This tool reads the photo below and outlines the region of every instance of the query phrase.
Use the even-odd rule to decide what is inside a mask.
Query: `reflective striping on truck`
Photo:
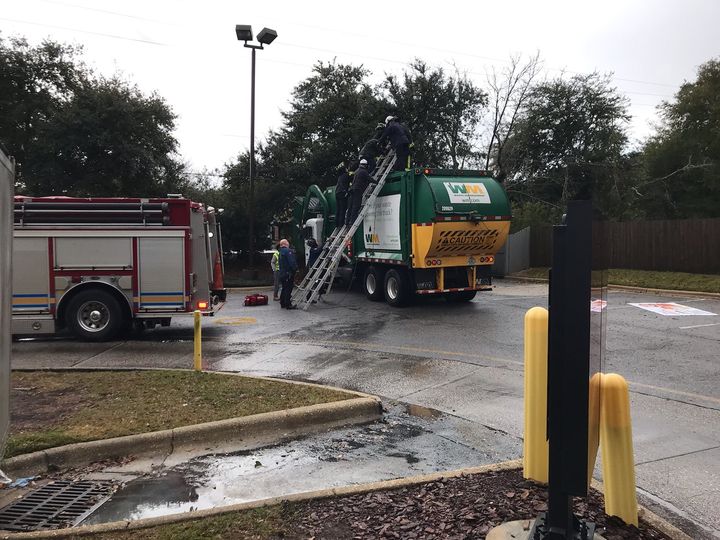
[[[465,287],[463,288],[434,289],[417,290],[415,294],[434,294],[455,292],[472,291],[489,291],[493,289],[490,287],[475,287],[477,288],[469,287]]]
[[[182,306],[187,300],[183,292],[141,292],[139,297],[135,297],[133,300],[140,303],[140,307],[159,306]]]
[[[42,293],[38,294],[13,294],[12,299],[12,303],[13,309],[49,308],[49,295],[46,293]],[[44,302],[40,301],[44,300]]]

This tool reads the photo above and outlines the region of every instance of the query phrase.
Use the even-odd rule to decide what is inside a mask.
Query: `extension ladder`
[[[296,307],[306,310],[323,295],[330,291],[336,273],[346,245],[362,222],[370,207],[374,202],[382,188],[388,175],[393,169],[396,159],[395,151],[391,149],[373,172],[372,181],[363,195],[363,201],[357,217],[351,225],[340,224],[333,231],[324,244],[321,252],[311,269],[307,273],[301,284],[293,291],[292,302]]]

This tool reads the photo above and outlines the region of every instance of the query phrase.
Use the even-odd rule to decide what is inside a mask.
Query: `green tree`
[[[644,149],[646,178],[636,187],[642,196],[641,205],[647,216],[660,218],[720,217],[720,59],[712,59],[699,67],[696,81],[684,83],[675,96],[674,101],[663,103],[660,107],[662,123],[657,134],[649,140]]]
[[[373,134],[375,125],[385,117],[388,105],[378,98],[375,90],[368,82],[369,71],[361,67],[335,63],[318,62],[312,69],[311,75],[294,88],[288,110],[283,113],[283,126],[269,134],[267,142],[259,146],[256,157],[255,202],[255,236],[258,249],[267,244],[267,232],[272,216],[282,211],[296,195],[303,194],[309,185],[318,184],[324,187],[335,184],[338,174],[338,165],[342,162],[357,158],[360,148]],[[248,229],[249,203],[249,158],[247,153],[242,153],[232,162],[226,165],[224,172],[229,199],[225,222],[232,222],[237,234],[242,236]],[[228,232],[229,240],[233,245],[245,247],[245,243],[241,243]]]
[[[476,149],[478,141],[477,128],[487,103],[487,94],[475,85],[463,74],[458,72],[453,76],[448,76],[442,68],[431,68],[423,60],[415,59],[410,65],[410,69],[400,77],[393,75],[387,76],[383,86],[394,109],[411,131],[415,145],[413,151],[413,160],[420,165],[435,166],[449,166],[455,169],[479,162],[482,155]]]
[[[18,191],[31,195],[132,196],[160,195],[176,190],[182,180],[182,166],[176,158],[177,143],[173,136],[175,115],[165,101],[156,94],[146,96],[136,87],[117,78],[107,79],[96,77],[79,61],[80,48],[49,41],[33,47],[20,37],[0,41],[0,136],[17,162]]]
[[[76,89],[71,99],[60,108],[39,130],[34,159],[26,163],[24,181],[30,193],[47,195],[58,194],[81,196],[157,196],[176,191],[181,185],[183,165],[176,159],[177,142],[172,133],[175,126],[175,115],[163,99],[156,94],[146,96],[136,87],[117,78],[109,79],[90,79]]]
[[[532,90],[518,119],[516,129],[505,144],[505,165],[508,171],[507,188],[515,200],[534,200],[562,206],[571,198],[593,196],[599,208],[609,217],[619,217],[625,214],[632,203],[633,178],[628,174],[631,165],[624,153],[627,142],[626,125],[630,117],[627,112],[627,100],[610,85],[608,76],[593,73],[586,75],[577,75],[569,79],[560,78],[536,85]]]
[[[87,70],[77,61],[81,48],[48,41],[34,47],[29,45],[25,39],[16,37],[5,40],[0,36],[0,138],[17,161],[17,178],[22,188],[26,164],[35,158],[34,150],[38,140],[38,133],[72,97],[75,91],[85,79]]]
[[[258,166],[259,175],[290,185],[292,190],[301,190],[313,183],[324,185],[334,184],[337,177],[337,165],[344,160],[356,158],[362,145],[372,136],[375,125],[383,119],[387,105],[377,97],[372,87],[367,81],[369,71],[360,66],[318,62],[313,68],[311,76],[302,82],[293,90],[289,109],[283,113],[284,127],[270,134],[266,145],[261,146],[259,153],[261,162]]]

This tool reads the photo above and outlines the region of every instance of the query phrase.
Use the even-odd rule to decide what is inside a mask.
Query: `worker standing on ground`
[[[281,308],[295,309],[291,302],[292,290],[294,286],[294,277],[298,267],[294,253],[290,248],[289,241],[283,238],[280,242],[279,258],[280,276],[282,284],[282,289],[280,297]]]
[[[348,194],[350,186],[351,177],[346,165],[344,162],[339,165],[340,173],[335,187],[336,209],[336,220],[335,222],[339,228],[345,223],[346,213],[348,206]]]
[[[361,208],[363,195],[370,182],[370,175],[367,169],[368,164],[366,159],[361,159],[360,162],[359,167],[355,172],[352,185],[350,192],[350,204],[346,221],[346,225],[348,226],[352,225],[357,218]]]
[[[271,267],[273,274],[273,300],[275,301],[279,300],[280,282],[279,252],[279,244],[274,246],[271,259]]]
[[[405,125],[398,122],[397,118],[393,116],[388,116],[385,121],[386,125],[379,141],[381,145],[388,140],[395,151],[397,158],[393,170],[397,170],[402,171],[410,169],[410,149],[413,144],[409,129]]]

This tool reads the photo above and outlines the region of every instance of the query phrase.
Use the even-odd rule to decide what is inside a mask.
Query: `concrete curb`
[[[284,502],[298,502],[325,499],[337,496],[349,496],[413,486],[442,479],[522,468],[522,459],[493,464],[404,478],[301,493],[192,512],[132,521],[128,520],[52,531],[43,531],[27,533],[13,533],[2,535],[2,540],[88,537],[96,534],[145,529],[157,526],[179,523],[235,512],[280,504]],[[639,515],[642,520],[674,540],[691,540],[691,538],[668,522],[644,507],[639,506]],[[603,484],[593,479],[592,487],[603,493]]]
[[[643,506],[638,504],[638,515],[639,519],[644,521],[656,529],[665,534],[673,540],[692,540],[692,538],[667,521]],[[591,480],[591,487],[604,494],[604,486],[602,482],[593,478]]]
[[[650,288],[622,285],[610,284],[607,287],[612,290],[618,290],[630,292],[647,293],[667,296],[690,297],[699,297],[716,299],[720,299],[720,293],[696,291],[690,291]],[[518,276],[507,276],[502,279],[513,281],[541,283],[548,283],[550,280],[543,278],[537,278]]]
[[[716,299],[720,299],[720,293],[693,291],[685,291],[637,287],[621,285],[609,285],[610,289],[626,291],[630,292],[647,293],[669,296],[690,297],[699,297]]]
[[[253,448],[344,425],[366,423],[381,418],[382,408],[380,400],[374,397],[358,397],[351,399],[199,424],[160,431],[67,445],[13,457],[3,462],[3,471],[13,476],[32,476],[52,470],[81,467],[100,460],[121,458],[130,455],[138,456],[147,455],[170,454],[201,441],[204,444],[223,444],[232,443],[239,446],[238,450]]]

